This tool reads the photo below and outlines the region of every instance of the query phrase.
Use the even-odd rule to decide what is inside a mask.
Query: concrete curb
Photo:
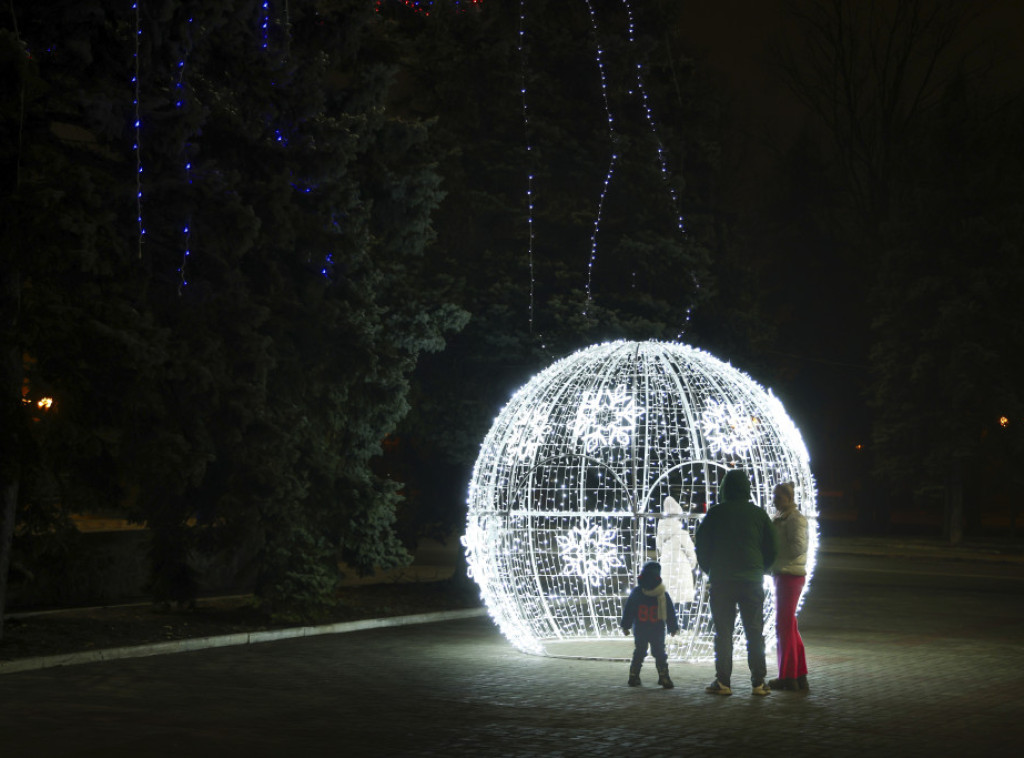
[[[295,638],[360,631],[370,629],[457,620],[485,615],[487,611],[483,608],[426,613],[386,618],[377,618],[315,626],[295,627],[170,641],[166,642],[5,661],[0,661],[0,675],[53,667],[194,651],[203,649],[269,642]]]

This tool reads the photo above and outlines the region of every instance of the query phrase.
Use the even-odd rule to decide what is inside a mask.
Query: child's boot
[[[671,689],[675,686],[669,676],[668,664],[667,663],[660,663],[656,664],[659,676],[658,683],[661,686],[666,689]]]
[[[641,686],[641,681],[639,675],[642,664],[632,664],[629,671],[629,676],[627,684],[632,687]]]

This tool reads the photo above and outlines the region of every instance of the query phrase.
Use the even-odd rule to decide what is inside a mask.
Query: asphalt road
[[[514,651],[486,617],[6,674],[0,678],[0,756],[32,756],[684,756],[688,755],[883,756],[1017,754],[1024,743],[1024,564],[838,555],[823,555],[800,619],[809,657],[811,691],[755,698],[740,686],[729,699],[704,694],[703,687],[714,677],[712,664],[673,665],[674,691],[654,687],[649,665],[643,688],[627,688],[624,663],[537,658]]]

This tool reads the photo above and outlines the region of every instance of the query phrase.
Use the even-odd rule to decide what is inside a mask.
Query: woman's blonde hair
[[[795,486],[793,482],[785,482],[778,484],[775,488],[776,491],[784,493],[790,502],[795,502]]]

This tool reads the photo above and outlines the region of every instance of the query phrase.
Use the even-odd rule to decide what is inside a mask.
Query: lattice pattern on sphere
[[[646,559],[661,560],[664,579],[685,628],[667,644],[672,660],[700,661],[713,659],[713,640],[705,577],[692,568],[692,537],[726,470],[739,466],[749,474],[754,502],[769,510],[775,484],[794,481],[797,504],[810,523],[809,583],[817,544],[816,493],[805,444],[779,400],[743,373],[700,350],[678,343],[621,341],[592,346],[555,363],[522,387],[502,410],[482,444],[469,488],[467,531],[463,539],[470,571],[495,622],[516,647],[529,653],[569,657],[628,658],[633,646],[618,627],[624,601]],[[770,580],[766,577],[765,634],[769,647],[774,643],[774,608]],[[736,653],[745,656],[742,628],[737,618]]]

